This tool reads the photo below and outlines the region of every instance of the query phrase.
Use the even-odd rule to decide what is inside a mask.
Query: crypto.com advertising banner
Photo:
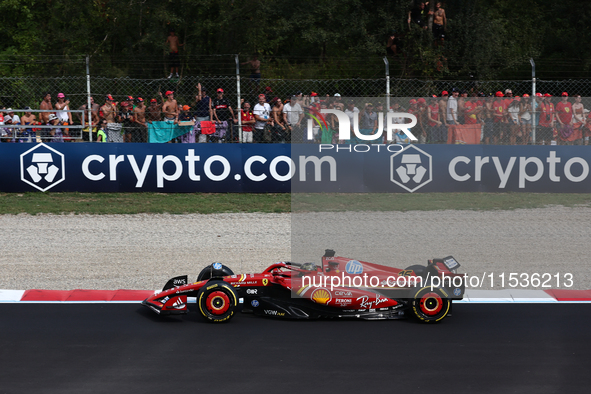
[[[290,192],[402,193],[445,192],[567,192],[582,193],[591,192],[589,173],[591,153],[585,146],[529,146],[353,144],[346,145],[326,144],[164,144],[106,144],[77,143],[73,144],[0,144],[0,192],[40,191],[125,192],[157,191],[162,192]]]
[[[25,144],[0,144],[0,190],[4,192],[42,191],[119,192],[289,192],[292,169],[289,145],[205,144],[177,144],[69,143]]]

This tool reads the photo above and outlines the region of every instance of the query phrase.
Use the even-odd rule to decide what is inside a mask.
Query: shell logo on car
[[[316,289],[311,295],[311,300],[315,302],[321,304],[327,304],[332,298],[330,292],[325,289],[319,288],[321,289]]]

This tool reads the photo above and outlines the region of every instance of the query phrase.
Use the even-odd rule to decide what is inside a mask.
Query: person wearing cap
[[[507,109],[513,100],[513,93],[511,89],[506,89],[504,94],[505,98],[506,105]]]
[[[378,126],[378,116],[374,109],[373,103],[366,103],[364,108],[361,112],[359,130],[360,133],[367,136],[373,135],[377,132]],[[357,143],[364,143],[366,142],[361,140]]]
[[[49,141],[52,142],[64,142],[62,129],[59,127],[60,123],[60,122],[58,118],[55,114],[51,113],[50,113],[48,117],[48,120],[47,125],[56,127],[49,129]]]
[[[136,134],[135,120],[130,106],[126,100],[121,103],[121,109],[117,117],[118,123],[122,124],[123,132],[123,142],[127,143],[132,142],[137,133]],[[118,140],[114,142],[119,142]]]
[[[136,100],[137,104],[135,108],[133,108],[133,115],[135,130],[135,137],[132,142],[147,142],[147,134],[146,111],[146,107],[144,103],[144,99],[139,96]]]
[[[543,95],[543,99],[540,104],[539,127],[539,139],[543,145],[547,144],[551,144],[554,140],[555,114],[555,106],[550,100],[551,95],[547,93]]]
[[[568,93],[564,91],[561,95],[561,101],[555,105],[556,116],[556,120],[558,121],[559,134],[560,138],[564,141],[568,139],[571,135],[573,133],[573,129],[572,125],[573,121],[573,113],[572,104],[568,100]]]
[[[509,127],[507,116],[507,105],[505,100],[504,95],[500,90],[495,93],[495,100],[493,103],[494,112],[493,115],[493,143],[498,144],[508,133],[508,125]]]
[[[162,116],[161,105],[159,104],[157,99],[153,98],[151,99],[150,100],[150,104],[146,109],[146,119],[147,123],[151,123],[157,121],[162,121]]]
[[[438,103],[440,114],[440,118],[439,118],[443,123],[447,130],[447,103],[449,95],[447,91],[443,90],[441,93]]]
[[[20,125],[20,117],[14,113],[13,109],[12,108],[8,108],[7,110],[6,108],[6,115],[4,115],[4,122],[2,122],[6,125]],[[15,138],[19,131],[15,128],[6,128],[6,133],[7,135],[11,135],[12,137],[10,141],[12,142],[16,142],[16,138]]]
[[[58,100],[55,105],[56,115],[62,124],[67,125],[72,124],[72,119],[71,112],[69,112],[69,100],[66,100],[64,93],[58,93],[57,96]]]
[[[174,123],[177,118],[179,111],[178,103],[174,97],[174,91],[166,91],[165,93],[166,99],[163,103],[162,108],[162,112],[164,116],[164,122]],[[160,97],[164,100],[161,92],[159,92]]]
[[[117,104],[114,100],[110,94],[105,97],[105,103],[100,109],[100,117],[107,121],[107,126],[105,130],[107,137],[108,142],[124,142],[121,133],[121,124],[117,122],[118,113]]]
[[[52,110],[54,110],[53,106],[51,102],[51,94],[46,92],[41,103],[40,104],[40,110],[54,111]],[[49,116],[50,112],[41,112],[40,115],[40,120],[43,124],[47,124],[49,121]]]
[[[341,110],[339,111],[343,111],[345,110],[345,106],[343,102],[342,103],[342,98],[340,94],[339,93],[335,93],[333,103],[334,101],[334,109]]]
[[[221,123],[226,122],[228,131],[225,136],[226,141],[238,141],[238,135],[234,135],[233,124],[236,117],[234,113],[233,109],[230,103],[224,96],[224,91],[222,88],[218,88],[216,92],[218,96],[212,100],[213,118],[216,122]]]

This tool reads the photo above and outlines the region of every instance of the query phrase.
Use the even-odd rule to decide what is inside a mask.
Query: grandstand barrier
[[[585,146],[540,146],[355,144],[347,145],[318,144],[163,144],[22,143],[18,144],[0,144],[0,192],[46,191],[63,192],[221,192],[286,193],[290,192],[401,193],[430,192],[591,192],[589,173],[591,150]]]

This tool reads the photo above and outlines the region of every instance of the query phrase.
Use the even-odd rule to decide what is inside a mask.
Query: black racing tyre
[[[234,275],[233,271],[228,267],[219,263],[215,263],[205,267],[199,274],[196,281],[208,280],[214,277],[218,277],[229,276]],[[222,268],[215,268],[216,264],[220,264]]]
[[[446,317],[451,308],[451,300],[446,291],[438,287],[427,286],[418,290],[411,301],[411,309],[414,316],[425,323],[435,323],[440,321]]]
[[[199,309],[199,313],[207,320],[214,323],[220,323],[229,321],[234,315],[238,306],[238,295],[232,286],[223,280],[212,280],[202,287],[197,294],[197,302]]]

